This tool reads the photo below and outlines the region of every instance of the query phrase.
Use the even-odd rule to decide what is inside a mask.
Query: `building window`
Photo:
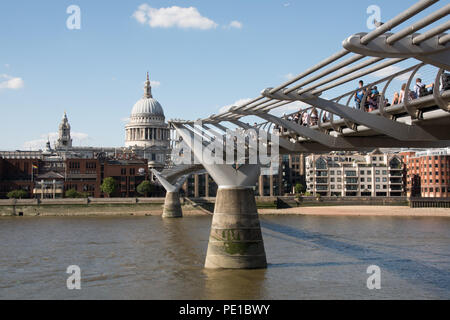
[[[126,168],[121,168],[121,175],[126,175]]]
[[[325,160],[323,158],[319,158],[318,160],[317,158],[315,165],[316,165],[316,169],[327,169],[327,165]]]

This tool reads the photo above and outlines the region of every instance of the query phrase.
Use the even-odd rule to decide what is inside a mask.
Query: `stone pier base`
[[[178,218],[182,217],[182,212],[180,200],[179,196],[179,192],[167,192],[166,194],[162,217],[165,218]]]
[[[254,269],[267,267],[266,257],[259,219],[255,201],[254,192],[252,188],[237,187],[229,187],[225,188],[219,187],[217,194],[216,201],[205,265],[206,268]]]

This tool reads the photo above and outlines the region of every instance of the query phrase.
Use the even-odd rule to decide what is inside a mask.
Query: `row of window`
[[[444,188],[446,187],[434,187],[436,188],[430,187],[431,188],[424,187],[426,188],[422,188],[422,192],[443,192],[443,193],[447,191],[448,192],[450,192],[450,187]]]
[[[447,183],[445,181],[447,180],[443,179],[440,179],[442,180],[436,179],[434,180],[435,182],[431,179],[427,180],[423,179],[422,181],[421,179],[421,183],[427,184],[426,183],[428,182],[426,181],[430,181],[428,183],[430,184],[436,183],[437,184],[443,184]],[[411,184],[411,181],[408,181],[408,184]],[[450,180],[448,182],[450,185]]]
[[[386,182],[389,180],[385,177],[376,177],[374,182]],[[368,177],[368,178],[361,177],[359,180],[361,182],[367,182],[371,183],[372,182],[372,178]],[[327,178],[316,178],[316,183],[326,183],[328,182]],[[348,183],[358,183],[358,178],[347,178],[346,181]],[[342,182],[342,178],[338,177],[338,178],[331,177],[329,182]],[[313,177],[310,177],[310,181],[314,181]],[[393,180],[393,183],[398,182]],[[402,181],[397,181],[400,182]]]
[[[361,185],[360,188],[361,190],[365,190],[366,189],[370,190],[372,189],[372,185]],[[377,190],[381,190],[381,189],[385,190],[387,189],[387,185],[376,185],[375,188]],[[330,185],[330,188],[333,189],[342,189],[342,185]],[[346,189],[349,190],[358,190],[358,187],[356,186],[346,186]],[[316,190],[327,190],[327,186],[316,186]],[[313,185],[310,185],[310,189],[313,189]],[[400,189],[397,191],[401,191],[401,187]]]
[[[378,175],[386,175],[388,174],[388,170],[375,170],[375,174]],[[361,175],[371,175],[373,171],[369,170],[362,170],[358,173]],[[341,170],[333,171],[335,170],[330,170],[330,175],[342,175],[342,171]],[[345,175],[348,176],[356,176],[357,174],[357,172],[355,171],[345,171]],[[317,177],[324,174],[320,172],[316,172]],[[314,171],[310,171],[310,174],[314,173],[312,172]]]
[[[80,166],[80,162],[76,162],[73,161],[69,162],[69,169],[80,169],[81,165]],[[96,169],[96,162],[86,162],[85,164],[85,168],[88,169]]]
[[[129,171],[129,175],[135,175],[136,171],[135,168],[130,168]],[[126,175],[127,173],[127,169],[125,168],[121,168],[121,175]]]

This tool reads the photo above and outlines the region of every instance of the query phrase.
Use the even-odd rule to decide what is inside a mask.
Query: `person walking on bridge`
[[[361,102],[363,98],[364,94],[364,90],[362,88],[364,83],[361,79],[359,82],[359,88],[357,88],[354,95],[355,105],[357,109],[361,109]]]

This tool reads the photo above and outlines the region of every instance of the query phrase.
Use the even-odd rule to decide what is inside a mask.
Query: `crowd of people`
[[[364,82],[360,79],[359,85],[354,94],[355,107],[358,109],[363,110],[367,112],[371,112],[378,109],[382,97],[379,92],[377,86],[369,87],[364,87]],[[318,125],[319,119],[319,114],[317,108],[310,108],[308,109],[301,110],[294,114],[287,116],[285,113],[282,118],[296,123],[303,126],[313,126]],[[411,100],[432,94],[433,90],[434,84],[425,85],[419,77],[417,79],[413,90],[409,90],[407,99]],[[395,92],[392,101],[392,105],[403,103],[405,98],[406,88],[406,82],[401,87],[400,92]],[[321,121],[322,123],[330,121],[330,117],[329,112],[323,111]],[[289,131],[275,124],[274,131],[279,133]],[[384,104],[386,106],[392,106],[388,99],[385,99]]]
[[[359,85],[354,94],[355,108],[369,112],[378,109],[381,97],[376,85],[370,89],[368,88],[364,88],[364,84],[362,80],[359,80]],[[432,94],[434,84],[425,85],[420,78],[417,78],[415,83],[414,90],[409,90],[407,99],[410,100],[416,99],[427,95]],[[402,84],[400,92],[395,92],[392,101],[392,105],[403,103],[405,98],[406,92],[406,83]],[[385,99],[385,106],[391,106],[391,103],[389,103],[388,99]],[[367,93],[367,97],[364,103],[364,106],[362,106],[363,99]]]

